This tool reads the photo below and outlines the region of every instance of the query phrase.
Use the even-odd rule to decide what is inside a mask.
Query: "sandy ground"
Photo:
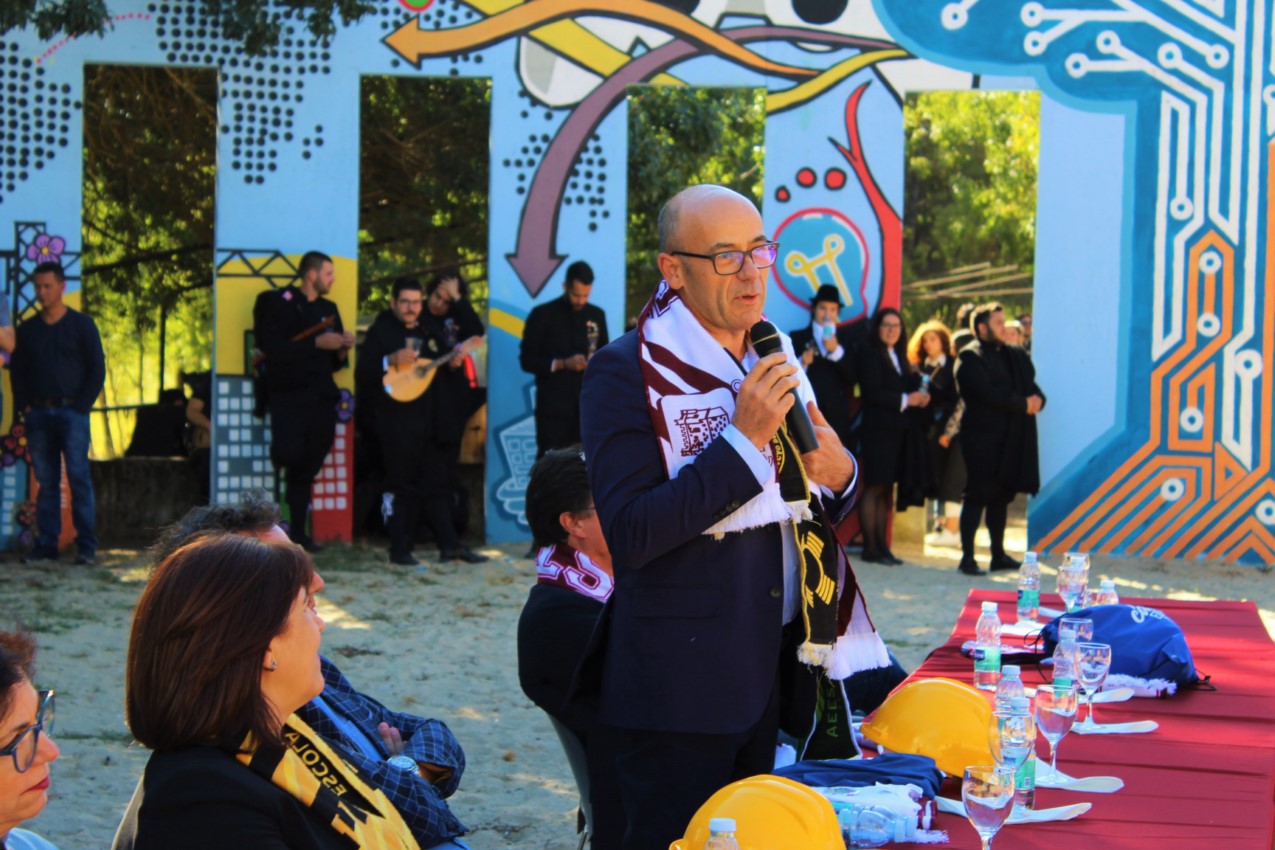
[[[425,570],[389,566],[381,550],[361,545],[329,548],[316,559],[328,584],[320,608],[328,623],[323,648],[358,686],[394,708],[446,720],[465,747],[469,765],[451,808],[472,831],[468,839],[475,850],[515,847],[566,850],[575,847],[575,789],[562,751],[545,716],[527,701],[518,686],[515,649],[517,617],[535,575],[524,544],[483,549],[493,560],[480,566],[427,563]],[[29,826],[66,850],[106,849],[148,754],[131,740],[122,718],[124,659],[132,607],[144,581],[144,559],[135,551],[104,552],[98,567],[86,569],[60,564],[37,569],[8,562],[0,575],[7,608],[36,631],[41,643],[38,685],[58,689],[57,739],[63,754],[54,767],[49,806]],[[958,553],[899,540],[894,551],[909,564],[893,568],[861,564],[857,570],[879,630],[909,670],[946,638],[967,591],[974,587],[1014,588],[1015,577],[1005,574],[971,580],[953,569]],[[1252,568],[1199,561],[1156,561],[1096,557],[1092,574],[1116,579],[1121,595],[1199,599],[1247,599],[1257,602],[1269,630],[1275,635],[1275,577]],[[1010,527],[1010,550],[1022,552],[1022,520]],[[1053,590],[1052,570],[1046,568],[1045,589]]]

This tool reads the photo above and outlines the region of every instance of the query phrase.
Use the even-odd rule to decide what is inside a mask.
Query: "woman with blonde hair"
[[[961,502],[966,477],[964,463],[959,444],[959,432],[963,408],[953,376],[955,357],[951,334],[946,325],[935,318],[919,326],[907,344],[908,359],[921,373],[929,378],[930,401],[925,410],[926,434],[933,471],[934,497],[931,508],[934,521],[932,534],[927,535],[927,541],[937,545],[959,546],[959,509],[948,511],[946,504]]]

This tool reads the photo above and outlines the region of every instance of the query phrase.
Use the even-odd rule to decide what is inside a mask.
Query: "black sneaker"
[[[992,571],[1000,571],[1017,570],[1021,567],[1021,563],[1005,554],[1001,554],[992,558],[989,568]]]
[[[35,549],[22,558],[22,564],[36,564],[46,562],[54,562],[58,560],[58,552],[55,550]]]
[[[91,553],[79,553],[74,561],[74,564],[88,566],[95,565],[96,563],[95,555]]]
[[[475,552],[465,546],[461,546],[456,548],[440,552],[440,560],[445,561],[460,560],[471,564],[482,563],[488,561],[488,557]]]
[[[986,570],[981,569],[973,558],[963,558],[957,568],[960,573],[971,576],[985,576],[988,574]]]
[[[391,555],[389,561],[391,564],[403,566],[421,566],[420,562],[410,554],[404,555]]]

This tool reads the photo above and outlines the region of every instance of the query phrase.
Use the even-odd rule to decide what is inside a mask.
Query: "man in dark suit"
[[[822,284],[811,303],[811,325],[790,332],[794,351],[798,353],[812,387],[820,410],[836,432],[843,445],[850,445],[852,420],[849,404],[855,381],[855,359],[857,342],[863,335],[863,321],[844,327],[839,327],[839,312],[843,304],[839,290],[832,284]]]
[[[586,372],[581,403],[583,440],[596,507],[612,558],[615,586],[578,677],[576,698],[597,697],[599,722],[589,751],[590,777],[609,776],[620,802],[594,793],[594,850],[648,850],[678,839],[698,807],[722,785],[773,768],[779,712],[781,667],[813,643],[804,626],[811,603],[801,589],[812,568],[796,544],[808,524],[769,512],[798,458],[782,425],[796,388],[816,427],[818,449],[798,456],[816,494],[808,496],[821,529],[827,530],[847,512],[857,466],[818,410],[790,349],[758,359],[747,333],[762,315],[768,271],[778,255],[752,202],[722,186],[695,186],[674,197],[661,212],[659,269],[665,278],[635,330],[597,353]],[[855,669],[883,666],[890,660],[871,628],[862,638],[873,660]],[[839,546],[804,537],[805,544],[839,560],[842,576],[852,575]],[[818,594],[832,597],[838,589],[827,585]]]
[[[588,303],[594,279],[593,271],[585,261],[577,261],[568,267],[561,297],[536,307],[528,315],[520,347],[520,368],[536,377],[535,418],[538,458],[551,449],[570,446],[580,442],[580,396],[584,369],[594,353],[609,342],[605,314],[601,309]]]
[[[304,254],[298,266],[299,285],[265,291],[258,296],[253,309],[255,346],[266,356],[263,366],[272,432],[271,459],[281,483],[286,484],[286,501],[289,508],[289,534],[292,540],[312,551],[316,545],[306,530],[313,484],[335,439],[339,393],[332,374],[348,364],[348,353],[355,343],[354,334],[345,331],[336,305],[326,298],[335,282],[333,259],[326,255],[312,250]],[[317,333],[314,329],[327,320],[331,324]]]
[[[1004,315],[1000,303],[991,303],[978,307],[971,316],[971,327],[978,338],[959,352],[954,375],[965,409],[961,425],[961,447],[967,468],[967,483],[960,521],[962,557],[958,570],[967,575],[984,575],[976,562],[974,541],[984,510],[991,543],[991,570],[1017,570],[1019,563],[1004,552],[1004,537],[1008,506],[1017,493],[1035,494],[1039,488],[1036,414],[1043,408],[1046,399],[1035,381],[1035,373],[1030,357],[1018,347],[1003,344]]]

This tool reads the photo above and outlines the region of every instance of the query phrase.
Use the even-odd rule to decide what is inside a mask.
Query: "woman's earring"
[[[270,663],[269,670],[271,672],[277,671],[277,660],[272,659]]]

